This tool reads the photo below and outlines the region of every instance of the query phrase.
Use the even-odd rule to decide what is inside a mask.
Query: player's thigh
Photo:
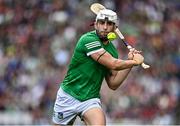
[[[83,119],[87,125],[105,125],[106,123],[105,115],[102,109],[97,107],[93,107],[95,108],[92,108],[86,111],[83,115]]]

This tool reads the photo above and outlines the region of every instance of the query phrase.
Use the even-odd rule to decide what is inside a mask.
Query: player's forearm
[[[101,51],[96,53],[95,53],[91,55],[91,56],[94,60],[99,62],[101,64],[105,66],[111,70],[122,70],[130,68],[134,66],[134,65],[138,65],[136,60],[125,60],[117,59],[111,56],[112,55],[105,51]]]
[[[112,90],[116,90],[123,82],[127,77],[129,73],[131,70],[131,68],[130,68],[128,69],[127,69],[119,71],[113,71],[115,72],[111,71],[113,72],[108,76],[106,76],[106,81],[110,89],[111,87]]]
[[[135,62],[137,61],[131,60],[123,60],[118,59],[114,60],[112,68],[114,70],[122,70],[126,69],[131,68],[138,63]]]
[[[114,89],[114,90],[118,88],[124,81],[127,77],[129,73],[131,70],[131,68],[127,69],[119,71],[118,71],[117,75],[114,77],[113,81],[112,86]]]

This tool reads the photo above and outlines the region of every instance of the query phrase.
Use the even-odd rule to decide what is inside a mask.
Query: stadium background
[[[107,119],[108,124],[180,124],[180,45],[180,0],[102,0],[98,1],[88,0],[0,0],[0,124],[51,124],[51,119],[53,106],[57,89],[65,74],[72,52],[77,40],[81,34],[94,28],[90,25],[93,21],[95,16],[89,9],[90,4],[94,2],[100,2],[107,7],[117,11],[119,18],[119,27],[125,36],[126,40],[138,49],[143,51],[145,61],[151,65],[151,69],[144,70],[140,67],[134,68],[125,83],[116,91],[109,90],[104,82],[101,92],[102,96],[103,107],[107,115]],[[126,58],[127,50],[121,42],[113,41],[118,49],[121,58]]]

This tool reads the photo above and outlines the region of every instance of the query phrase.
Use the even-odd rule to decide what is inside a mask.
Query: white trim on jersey
[[[87,56],[89,56],[97,52],[102,51],[105,49],[101,48],[97,50],[94,50],[90,52],[87,53]]]
[[[92,48],[101,46],[101,43],[99,41],[96,41],[86,44],[85,45],[88,50]]]

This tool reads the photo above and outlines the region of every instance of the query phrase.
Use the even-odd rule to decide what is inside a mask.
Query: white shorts
[[[58,91],[55,103],[54,108],[53,118],[52,119],[53,123],[57,124],[66,125],[72,125],[74,122],[77,116],[80,116],[80,119],[86,111],[92,108],[96,108],[97,107],[101,109],[102,109],[100,100],[99,98],[95,98],[81,102],[65,92],[60,88]]]

